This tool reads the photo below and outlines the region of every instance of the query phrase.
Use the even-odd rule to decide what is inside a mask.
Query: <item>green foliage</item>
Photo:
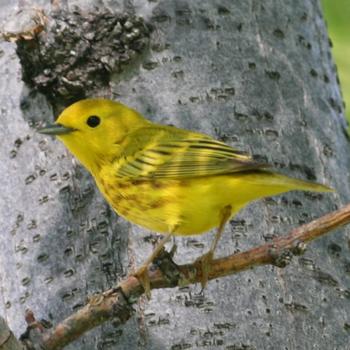
[[[346,104],[346,112],[348,121],[350,122],[350,0],[322,0],[322,2],[324,13],[328,26],[329,35],[333,44],[333,48],[332,50],[335,61],[338,68],[338,72],[342,88],[343,98]]]

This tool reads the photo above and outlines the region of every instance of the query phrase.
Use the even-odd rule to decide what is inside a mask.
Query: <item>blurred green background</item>
[[[328,27],[329,35],[333,44],[332,52],[337,66],[342,89],[343,98],[346,104],[346,113],[348,122],[350,123],[350,0],[321,0],[323,7],[325,17]]]

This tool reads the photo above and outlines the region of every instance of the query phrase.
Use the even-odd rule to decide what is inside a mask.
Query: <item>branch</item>
[[[350,204],[341,209],[325,215],[309,223],[292,230],[285,236],[276,238],[270,242],[255,248],[223,258],[217,259],[212,262],[208,278],[212,279],[237,273],[257,265],[271,264],[284,267],[290,256],[301,254],[305,251],[306,243],[319,237],[330,231],[350,223]],[[41,346],[47,350],[61,349],[89,330],[103,323],[109,319],[113,319],[121,324],[125,323],[133,314],[133,310],[131,306],[145,292],[142,286],[135,276],[130,275],[116,287],[92,297],[84,307],[61,322],[49,333],[43,334]],[[151,289],[168,288],[202,282],[202,271],[200,262],[178,266],[169,259],[158,260],[159,267],[153,265],[149,272]]]

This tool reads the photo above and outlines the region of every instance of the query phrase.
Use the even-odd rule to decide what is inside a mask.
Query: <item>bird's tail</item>
[[[318,192],[334,192],[333,189],[325,185],[313,182],[305,181],[270,171],[264,170],[256,170],[252,171],[240,172],[240,181],[244,182],[244,186],[241,186],[242,192],[239,194],[242,198],[243,202],[256,199],[279,194],[295,190]]]
[[[334,189],[326,185],[314,182],[307,181],[290,177],[285,175],[273,172],[267,171],[261,170],[263,171],[258,171],[265,175],[263,177],[264,179],[268,178],[268,183],[274,186],[278,187],[280,186],[290,188],[290,190],[299,190],[317,192],[334,192]]]

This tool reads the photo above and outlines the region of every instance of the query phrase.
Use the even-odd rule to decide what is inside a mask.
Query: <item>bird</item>
[[[271,170],[269,165],[256,161],[247,153],[232,147],[205,134],[171,126],[158,124],[147,119],[135,110],[119,102],[101,98],[89,98],[74,103],[63,110],[54,123],[38,130],[41,134],[55,135],[92,175],[99,190],[118,215],[135,224],[164,235],[150,256],[135,273],[145,290],[146,294],[150,296],[150,286],[148,276],[149,266],[173,235],[185,236],[202,234],[216,227],[216,234],[209,251],[198,258],[202,266],[202,287],[206,286],[211,263],[216,248],[226,223],[245,206],[251,202],[262,198],[296,190],[322,192],[332,192],[331,188],[325,185],[293,178]]]

